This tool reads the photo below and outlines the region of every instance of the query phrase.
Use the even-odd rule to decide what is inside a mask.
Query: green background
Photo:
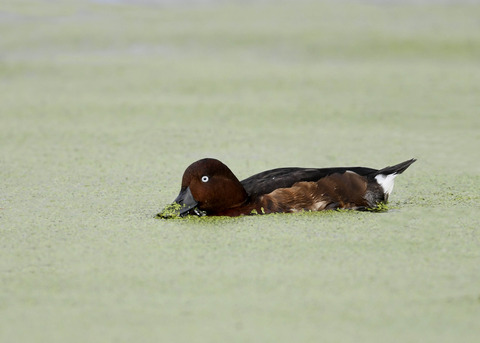
[[[329,2],[279,1],[246,2],[64,1],[5,0],[0,11],[0,342],[421,342],[477,342],[480,335],[480,213],[480,5],[465,1],[333,1]],[[385,167],[414,157],[419,160],[397,179],[387,213],[332,212],[160,221],[153,216],[177,196],[183,171],[189,164],[202,157],[215,157],[227,164],[240,179],[267,169],[288,166],[320,167],[343,166]]]

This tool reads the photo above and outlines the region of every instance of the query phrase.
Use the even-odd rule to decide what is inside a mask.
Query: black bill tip
[[[185,187],[187,188],[182,189],[177,197],[172,204],[167,206],[159,213],[155,216],[164,219],[168,219],[179,218],[184,217],[188,215],[192,215],[202,216],[206,213],[196,208],[198,203],[194,198],[191,192],[189,187]]]

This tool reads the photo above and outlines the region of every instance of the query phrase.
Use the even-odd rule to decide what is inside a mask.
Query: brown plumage
[[[364,167],[314,169],[316,168],[279,168],[257,174],[240,182],[227,166],[215,159],[203,159],[194,163],[187,168],[183,176],[181,190],[174,202],[175,210],[164,211],[158,215],[164,218],[175,216],[182,216],[190,214],[201,215],[220,215],[235,216],[256,213],[263,214],[281,212],[316,211],[332,209],[344,209],[363,210],[376,207],[379,203],[388,201],[388,196],[393,188],[393,180],[396,175],[401,173],[416,160],[412,159],[393,166],[378,170]]]

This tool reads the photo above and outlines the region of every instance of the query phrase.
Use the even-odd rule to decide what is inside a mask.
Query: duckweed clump
[[[390,208],[390,206],[385,202],[378,202],[375,207],[371,208],[367,208],[367,211],[374,212],[387,212]]]
[[[168,219],[177,219],[182,217],[179,215],[181,207],[183,206],[177,203],[173,203],[171,204],[166,206],[161,212],[156,215],[157,218]]]

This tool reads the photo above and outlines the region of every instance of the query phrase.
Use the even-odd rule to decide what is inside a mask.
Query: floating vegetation
[[[376,206],[373,208],[367,208],[367,211],[374,212],[385,212],[389,211],[390,208],[388,204],[384,202],[378,202]]]
[[[161,212],[156,215],[156,217],[164,219],[176,219],[181,218],[180,214],[180,210],[184,207],[180,204],[174,202],[174,203],[171,204],[166,206]]]

